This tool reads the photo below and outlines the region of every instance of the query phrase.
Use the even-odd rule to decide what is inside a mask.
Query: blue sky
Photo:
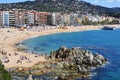
[[[120,0],[82,0],[88,2],[89,2],[96,5],[99,5],[107,7],[120,7]],[[35,1],[33,0],[0,0],[0,3],[7,3],[18,2],[31,1]]]
[[[88,2],[89,2],[96,5],[99,5],[107,7],[120,7],[120,0],[82,0]]]

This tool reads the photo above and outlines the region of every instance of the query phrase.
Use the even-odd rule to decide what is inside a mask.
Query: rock
[[[77,71],[78,73],[82,72],[82,69],[80,65],[77,65]]]
[[[94,57],[92,53],[90,53],[89,56],[91,61],[92,61]]]
[[[60,59],[61,57],[61,59],[65,58],[63,59],[67,58],[71,58],[74,59],[72,58],[79,56],[77,55],[82,55],[80,56],[84,55],[80,53],[82,53],[79,49],[75,48],[68,49],[65,47],[60,47],[57,51],[52,52],[51,51],[50,58],[55,58]]]
[[[82,72],[81,70],[82,74],[86,74],[88,70],[84,67],[82,67]]]
[[[68,80],[62,77],[58,76],[55,80]]]
[[[34,80],[32,78],[32,74],[31,76],[30,74],[27,80]]]
[[[78,57],[76,57],[75,60],[76,65],[83,65],[82,61],[83,60]]]
[[[23,71],[25,69],[23,67],[19,67],[18,69],[17,67],[17,71]]]
[[[64,70],[69,70],[74,69],[76,68],[78,73],[80,73],[84,75],[85,75],[90,71],[89,69],[93,67],[97,67],[103,65],[105,62],[106,64],[107,59],[102,56],[103,55],[96,53],[98,54],[94,54],[87,50],[82,50],[75,48],[68,49],[65,47],[60,47],[59,49],[53,52],[51,52],[50,57],[50,58],[54,59],[58,59],[63,60],[63,61],[57,64],[58,66]]]
[[[104,59],[104,57],[100,54],[96,53],[95,56],[96,58],[100,59]]]
[[[57,64],[60,68],[64,68],[62,63],[57,63]]]

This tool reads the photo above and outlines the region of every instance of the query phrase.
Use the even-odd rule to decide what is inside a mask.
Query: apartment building
[[[70,13],[70,22],[71,24],[69,25],[77,26],[78,24],[78,14],[74,13]]]
[[[28,12],[27,16],[26,14],[27,20],[27,24],[35,24],[35,12]]]
[[[47,24],[47,17],[48,13],[46,12],[38,12],[37,15],[37,19],[40,25]]]
[[[70,19],[70,15],[71,14],[67,13],[63,15],[64,21],[64,25],[68,26],[71,25]]]
[[[60,24],[64,23],[63,15],[60,14],[62,13],[52,13],[52,24],[55,25],[62,25]]]
[[[27,23],[27,16],[26,18],[27,14],[26,10],[20,9],[16,9],[15,11],[14,9],[15,17],[15,25],[19,26],[24,24]]]
[[[9,27],[14,25],[15,21],[15,16],[14,11],[0,11],[0,26]]]
[[[47,25],[52,25],[52,15],[53,14],[49,13],[47,15]]]

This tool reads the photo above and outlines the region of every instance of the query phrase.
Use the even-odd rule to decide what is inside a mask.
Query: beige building
[[[27,23],[27,16],[26,18],[27,14],[26,11],[21,9],[16,9],[15,11],[14,9],[15,15],[15,24],[18,25],[22,25],[26,23]]]

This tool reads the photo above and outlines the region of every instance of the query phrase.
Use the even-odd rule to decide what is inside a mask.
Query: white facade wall
[[[28,13],[27,20],[28,20],[28,24],[34,24],[34,13]]]

